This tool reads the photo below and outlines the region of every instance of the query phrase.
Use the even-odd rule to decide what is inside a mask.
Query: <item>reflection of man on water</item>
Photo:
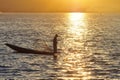
[[[53,47],[54,53],[57,53],[57,39],[58,35],[56,34],[53,40]]]

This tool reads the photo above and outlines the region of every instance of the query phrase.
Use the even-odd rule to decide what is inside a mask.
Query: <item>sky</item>
[[[120,12],[120,0],[0,0],[0,12]]]

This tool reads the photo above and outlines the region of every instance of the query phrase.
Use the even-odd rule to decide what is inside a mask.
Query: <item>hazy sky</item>
[[[93,12],[120,12],[120,0],[0,0],[0,11],[3,12],[9,11],[10,12],[17,12],[15,11],[22,12],[20,11],[25,12],[25,11],[28,12],[32,12],[36,11],[34,12],[47,11],[78,11]]]

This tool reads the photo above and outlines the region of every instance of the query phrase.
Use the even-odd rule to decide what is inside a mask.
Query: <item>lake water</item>
[[[8,80],[12,79],[13,80],[37,80],[41,79],[56,80],[120,80],[120,14],[106,14],[84,13],[40,13],[32,14],[34,13],[29,14],[19,13],[3,13],[5,14],[0,14],[0,80],[4,80],[4,79]],[[8,43],[9,43],[17,45],[22,47],[29,48],[42,51],[51,51],[52,49],[52,40],[55,34],[59,34],[58,41],[58,49],[60,53],[57,55],[57,59],[54,59],[53,56],[49,56],[36,54],[28,54],[16,53],[12,50],[3,44]]]

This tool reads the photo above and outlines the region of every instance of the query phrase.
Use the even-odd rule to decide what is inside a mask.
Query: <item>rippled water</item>
[[[15,14],[11,13],[7,14],[8,13],[4,14],[0,14],[0,79],[17,79],[24,80],[22,79],[29,80],[43,79],[56,80],[58,79],[63,80],[69,80],[67,79],[74,80],[119,80],[120,78],[120,23],[120,14],[96,14],[90,13],[92,14],[78,13],[52,13],[30,14]],[[5,43],[9,43],[17,45],[28,48],[39,50],[50,51],[51,48],[52,50],[52,40],[55,34],[59,34],[58,43],[59,52],[57,59],[55,60],[54,61],[53,56],[39,55],[33,54],[28,54],[16,53],[12,50],[4,45]]]

